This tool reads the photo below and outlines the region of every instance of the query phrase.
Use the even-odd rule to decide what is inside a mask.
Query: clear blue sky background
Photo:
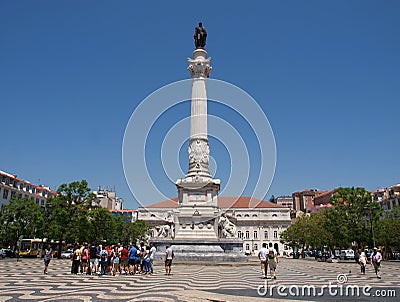
[[[275,178],[268,195],[284,195],[307,188],[330,189],[339,186],[363,186],[370,190],[399,183],[400,41],[400,1],[200,1],[3,1],[0,6],[0,119],[2,128],[0,143],[0,169],[15,174],[34,183],[41,183],[56,188],[62,183],[86,178],[94,190],[100,185],[116,189],[118,195],[126,200],[126,208],[137,208],[125,180],[121,160],[121,148],[125,127],[136,106],[150,93],[166,84],[189,77],[186,60],[194,49],[193,29],[201,19],[208,31],[207,50],[212,59],[212,77],[232,83],[244,89],[255,98],[269,119],[275,135],[278,155]],[[165,190],[172,197],[176,196],[174,183],[165,183]]]

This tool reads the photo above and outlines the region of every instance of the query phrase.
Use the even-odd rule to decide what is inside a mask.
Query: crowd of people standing
[[[154,271],[154,260],[156,252],[156,249],[153,243],[149,246],[147,246],[142,242],[140,246],[134,245],[129,246],[118,243],[118,245],[108,246],[96,245],[94,242],[91,246],[86,243],[81,244],[77,243],[74,247],[71,257],[72,262],[71,267],[71,274],[84,274],[89,275],[93,274],[104,275],[111,275],[115,276],[117,273],[126,275],[143,274],[152,274]]]

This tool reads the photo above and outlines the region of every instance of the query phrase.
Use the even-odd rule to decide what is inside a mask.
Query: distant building
[[[289,196],[280,196],[276,198],[276,204],[284,207],[291,208],[289,209],[294,210],[293,201],[293,197]]]
[[[110,210],[108,211],[116,217],[118,217],[122,216],[124,220],[124,222],[134,222],[137,220],[138,216],[137,210],[131,210],[125,209],[127,210]]]
[[[311,212],[314,205],[314,198],[318,190],[313,189],[311,190],[307,190],[296,192],[292,194],[294,211],[298,212],[299,211],[309,213]]]
[[[400,206],[400,184],[397,184],[387,188],[374,191],[372,193],[373,200],[379,202],[383,208],[384,211],[388,211],[392,210],[394,206]]]
[[[2,209],[8,203],[12,196],[17,195],[20,197],[28,197],[34,199],[35,203],[43,207],[45,206],[47,198],[51,196],[56,196],[57,192],[47,187],[40,185],[36,185],[28,181],[19,178],[14,174],[10,174],[4,171],[0,170],[0,204]]]
[[[95,204],[109,210],[123,210],[123,204],[124,202],[122,198],[118,198],[115,191],[112,191],[107,189],[103,189],[99,187],[99,191],[93,191],[97,198],[96,199]]]

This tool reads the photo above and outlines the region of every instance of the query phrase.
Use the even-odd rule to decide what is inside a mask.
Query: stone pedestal
[[[233,239],[195,240],[183,240],[161,239],[155,238],[150,241],[155,243],[157,248],[156,259],[162,261],[165,256],[166,246],[171,246],[175,255],[175,261],[180,262],[186,262],[199,261],[208,263],[211,262],[247,262],[248,258],[244,254],[242,250],[242,240],[234,238]]]
[[[196,238],[203,239],[218,239],[218,217],[219,211],[217,203],[217,196],[220,186],[220,181],[217,179],[201,178],[203,177],[187,177],[184,179],[179,179],[176,183],[178,191],[178,208],[174,211],[175,223],[175,239],[192,239]]]

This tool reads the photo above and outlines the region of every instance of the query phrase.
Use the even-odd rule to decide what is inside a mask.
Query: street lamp
[[[376,245],[375,242],[375,238],[373,224],[373,217],[375,217],[376,213],[376,208],[366,207],[364,207],[364,214],[369,216],[368,217],[370,222],[370,228],[372,239],[372,247],[373,249]]]

